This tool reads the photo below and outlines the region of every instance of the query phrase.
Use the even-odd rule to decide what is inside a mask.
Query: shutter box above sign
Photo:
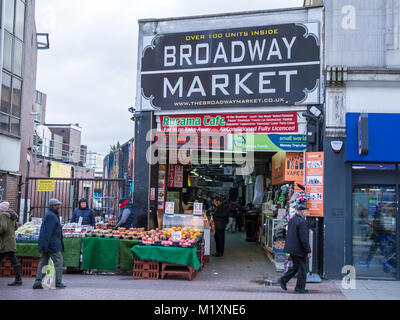
[[[141,58],[141,110],[168,110],[214,108],[284,106],[320,104],[321,67],[320,25],[317,21],[312,23],[275,25],[164,34],[143,37],[143,50]]]

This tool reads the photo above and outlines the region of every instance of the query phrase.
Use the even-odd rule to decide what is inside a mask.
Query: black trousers
[[[16,257],[16,256],[15,252],[9,252],[5,253],[0,253],[0,263],[2,262],[3,258],[7,256],[11,262],[12,266],[15,267],[19,266],[20,265]]]
[[[306,285],[307,270],[306,267],[307,263],[307,259],[306,257],[302,257],[291,255],[291,256],[293,263],[293,267],[289,268],[287,272],[282,276],[282,278],[285,283],[289,282],[297,273],[297,283],[295,289],[296,290],[304,290]]]
[[[222,255],[224,254],[225,238],[225,228],[223,229],[216,229],[214,237],[215,238],[216,246],[216,253]]]

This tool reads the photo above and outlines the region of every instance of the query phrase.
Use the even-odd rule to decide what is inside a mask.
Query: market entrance
[[[241,165],[232,161],[233,157],[223,152],[213,152],[203,152],[203,157],[199,156],[198,162],[187,164],[159,164],[158,169],[158,228],[169,228],[176,225],[190,228],[205,221],[204,228],[204,233],[206,241],[206,255],[212,254],[213,237],[209,233],[208,223],[215,208],[212,200],[217,196],[223,197],[225,206],[229,208],[230,220],[227,226],[226,234],[236,233],[235,239],[241,233],[242,242],[253,243],[259,243],[275,266],[277,271],[282,271],[287,258],[283,251],[289,206],[290,200],[295,193],[302,191],[298,185],[304,185],[304,152],[253,152],[247,155],[247,160],[251,159],[251,165],[247,164],[248,171]],[[198,223],[193,222],[199,203],[201,205],[203,216]],[[229,248],[229,243],[225,242],[225,247]]]

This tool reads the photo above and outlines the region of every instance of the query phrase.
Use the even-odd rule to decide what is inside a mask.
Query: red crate
[[[134,280],[158,280],[159,278],[159,272],[158,270],[156,271],[135,271],[133,272],[133,276]]]
[[[160,268],[159,267],[160,263],[158,262],[146,260],[142,260],[135,258],[134,263],[133,270],[136,271],[145,271],[158,272]]]
[[[165,279],[166,276],[171,275],[182,275],[188,277],[188,280],[191,281],[193,280],[196,274],[196,270],[191,266],[181,265],[166,263],[162,263],[161,279]]]
[[[36,277],[37,270],[40,258],[28,257],[18,257],[19,262],[21,267],[21,273],[23,278],[29,278]],[[3,260],[0,266],[0,276],[5,277],[14,277],[15,275],[14,270],[12,266],[10,261],[7,259],[8,260]]]

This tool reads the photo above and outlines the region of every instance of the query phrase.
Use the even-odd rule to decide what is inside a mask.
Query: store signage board
[[[232,146],[234,151],[278,151],[303,151],[307,149],[307,135],[289,134],[284,135],[274,134],[232,134]]]
[[[321,68],[321,47],[320,24],[317,22],[249,27],[162,34],[143,37],[141,61],[141,85],[142,93],[140,110],[163,110],[217,108],[279,106],[320,104]]]
[[[195,202],[193,205],[193,214],[196,215],[202,215],[203,213],[203,203]]]
[[[306,173],[305,171],[306,178],[306,192],[307,198],[306,202],[311,217],[323,217],[323,193],[324,161],[324,152],[306,152]]]
[[[173,215],[175,212],[175,203],[173,202],[166,202],[165,205],[165,214],[168,214]]]
[[[170,115],[160,116],[160,127],[162,132],[167,132],[190,133],[194,132],[207,133],[230,133],[241,132],[264,133],[297,133],[298,129],[297,112],[287,112],[289,113],[239,114],[208,114],[186,115],[178,115],[180,116]]]
[[[216,150],[224,150],[226,143],[226,134],[211,134],[189,133],[170,133],[158,132],[157,137],[156,146],[160,148],[181,148],[205,150],[211,149]]]
[[[37,185],[37,191],[40,192],[54,192],[54,187],[55,181],[53,180],[38,180]]]

